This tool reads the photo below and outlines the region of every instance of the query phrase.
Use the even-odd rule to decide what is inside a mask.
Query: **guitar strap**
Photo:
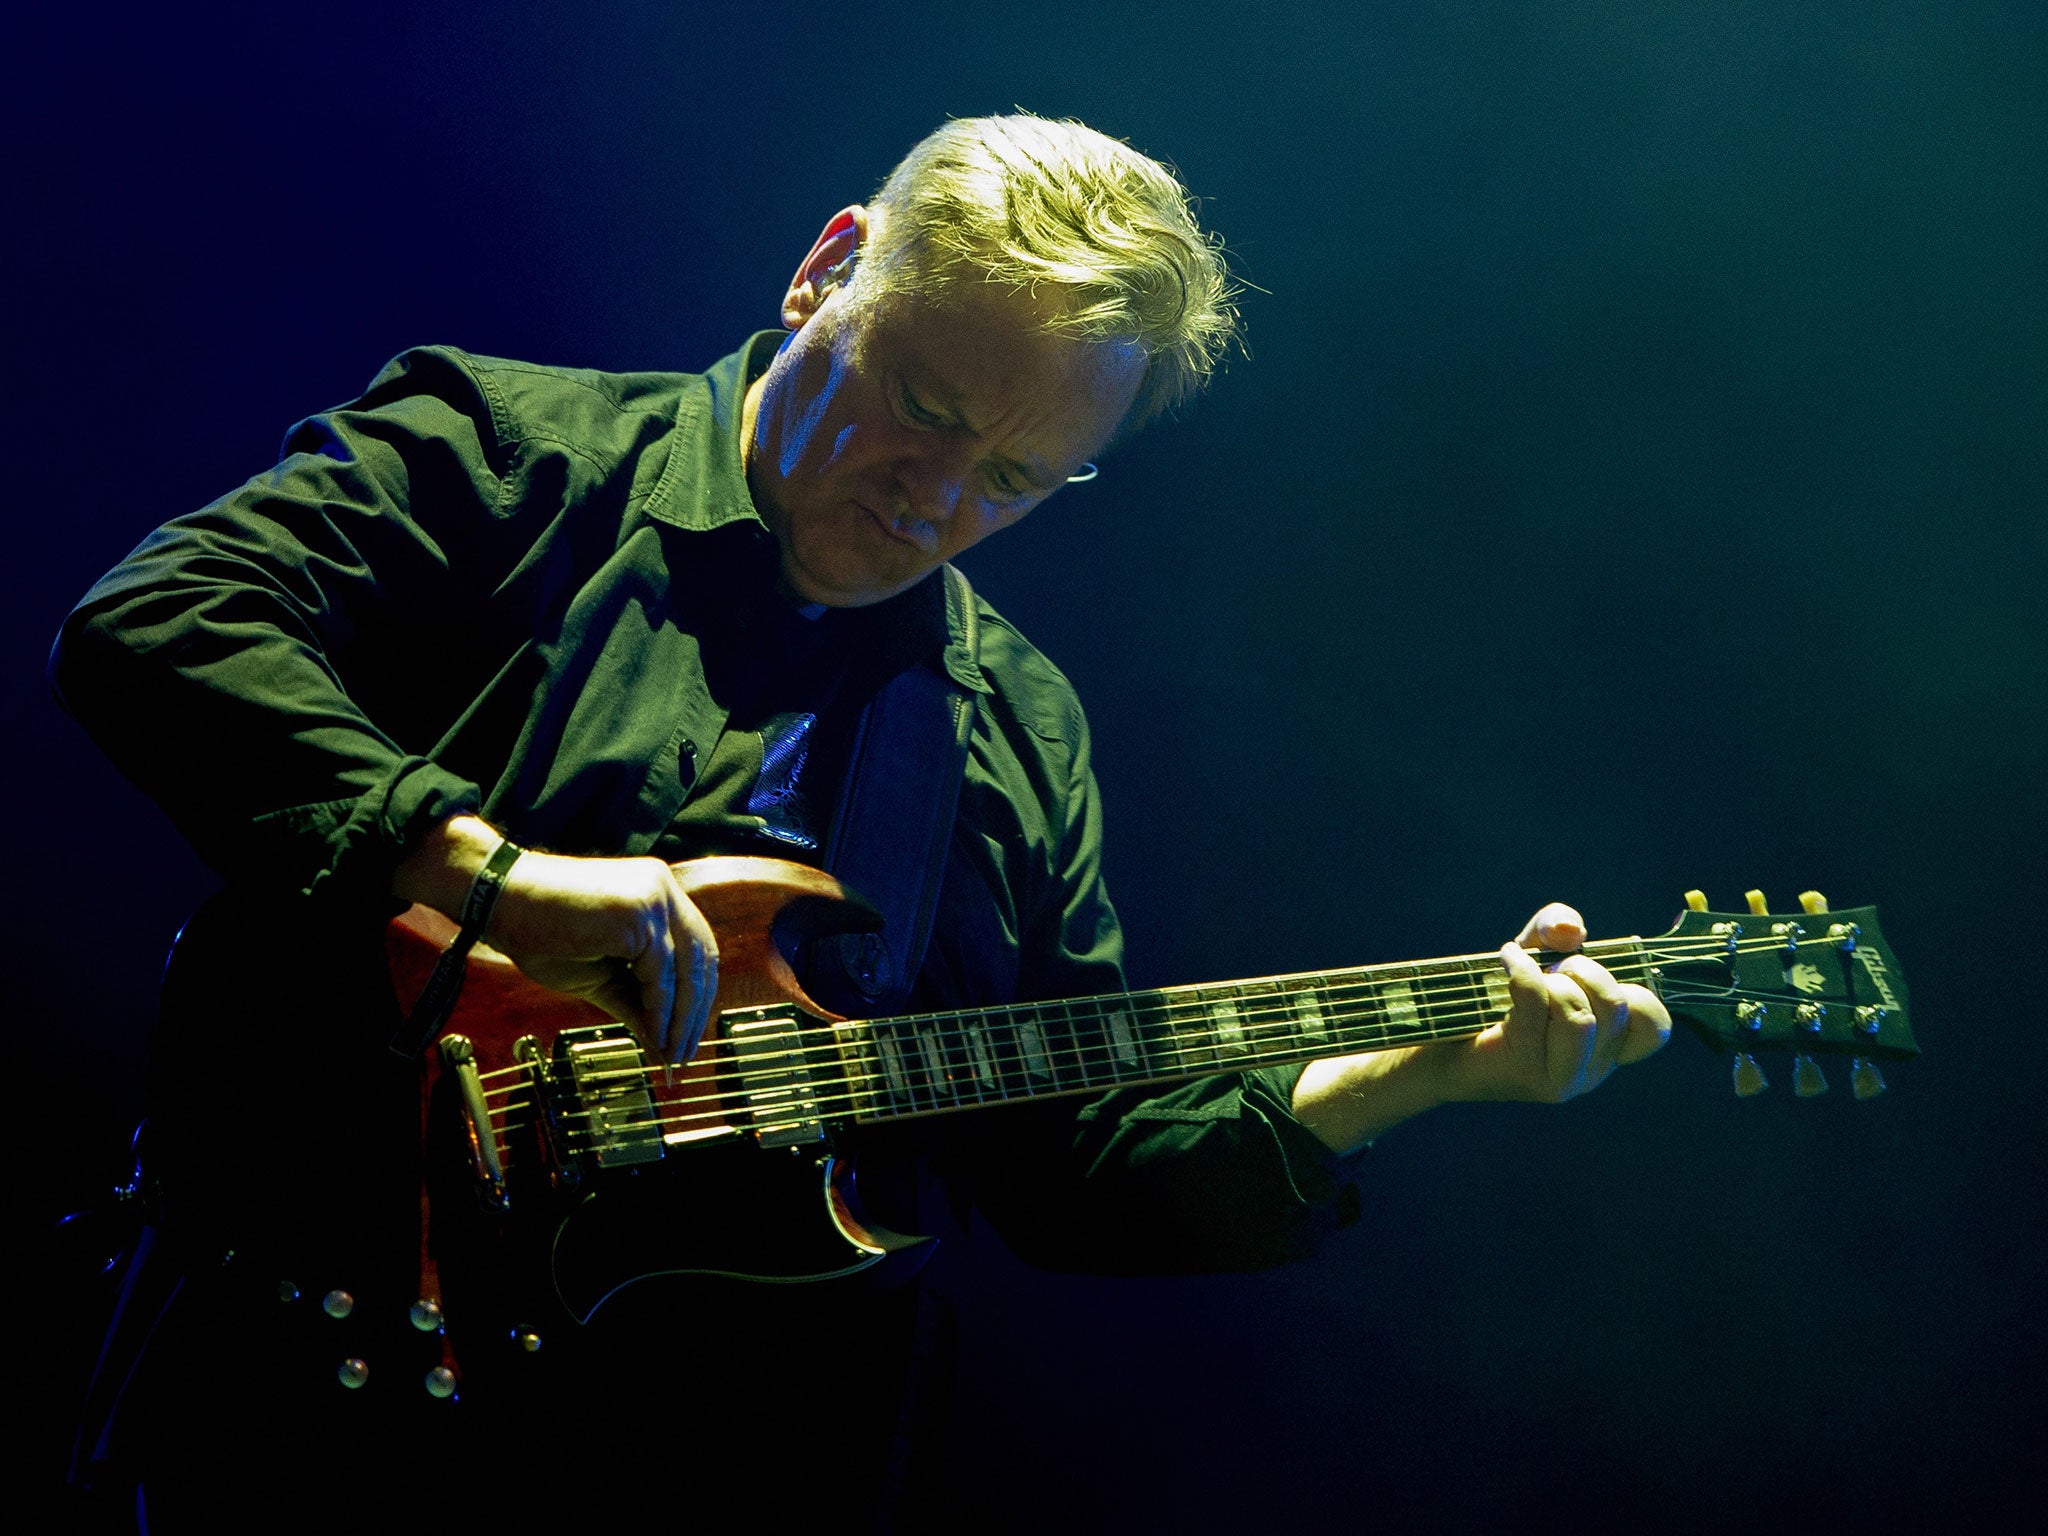
[[[807,984],[818,1001],[838,1012],[868,1016],[900,1011],[923,963],[933,925],[976,708],[975,695],[940,666],[920,664],[905,669],[880,688],[862,713],[824,853],[825,868],[882,912],[881,931],[837,935],[811,945]],[[941,571],[948,632],[959,637],[971,666],[979,653],[973,590],[956,568],[944,564]]]

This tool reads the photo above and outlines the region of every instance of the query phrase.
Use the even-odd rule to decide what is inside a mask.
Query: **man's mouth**
[[[936,539],[928,525],[920,521],[908,525],[894,517],[887,516],[862,503],[862,507],[887,536],[916,550],[922,555],[929,555],[935,551]]]

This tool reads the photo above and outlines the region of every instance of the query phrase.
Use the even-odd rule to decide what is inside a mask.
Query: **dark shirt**
[[[154,797],[253,915],[265,992],[295,1004],[264,1023],[317,1038],[352,1028],[379,1059],[388,1018],[363,1026],[358,1001],[382,984],[339,938],[327,996],[296,983],[297,950],[314,936],[380,933],[394,865],[418,836],[453,813],[478,812],[521,844],[572,854],[689,856],[777,838],[816,821],[862,698],[904,666],[936,666],[976,700],[971,739],[931,942],[908,1005],[925,1011],[1121,991],[1121,934],[1100,875],[1101,814],[1084,715],[1065,677],[985,602],[969,627],[946,583],[934,578],[869,611],[802,620],[777,591],[779,551],[747,495],[739,440],[743,391],[774,350],[767,333],[702,374],[597,374],[418,349],[389,364],[361,399],[293,427],[278,466],[151,535],[88,594],[64,626],[51,668],[61,698],[126,774]],[[154,1529],[233,1529],[229,1503],[306,1528],[420,1520],[414,1480],[461,1466],[463,1496],[501,1522],[537,1519],[550,1500],[586,1516],[593,1456],[644,1467],[692,1453],[736,1512],[789,1514],[886,1508],[904,1529],[944,1483],[950,1309],[941,1257],[919,1286],[862,1295],[832,1287],[742,1287],[679,1328],[659,1294],[628,1289],[612,1356],[571,1351],[531,1423],[476,1408],[425,1433],[442,1449],[423,1462],[334,1385],[330,1325],[315,1309],[284,1336],[306,1369],[269,1363],[261,1392],[218,1370],[220,1345],[278,1311],[278,1277],[187,1242],[172,1269],[141,1258],[129,1270],[130,1336],[155,1340],[141,1356],[103,1362],[86,1457],[142,1476]],[[878,1150],[901,1153],[923,1232],[958,1222],[970,1197],[1023,1257],[1044,1266],[1124,1272],[1245,1268],[1292,1258],[1355,1209],[1346,1170],[1288,1111],[1297,1068],[1276,1068],[903,1124]],[[281,1204],[351,1253],[374,1228],[400,1285],[417,1172],[399,1161],[347,1184],[333,1176],[364,1145],[414,1140],[418,1111],[335,1060],[326,1086],[353,1107],[304,1146],[251,1147],[238,1120],[191,1158],[272,1164]],[[760,774],[804,712],[821,721],[800,806]],[[791,1414],[830,1403],[852,1484],[786,1443]],[[660,1492],[612,1480],[604,1507],[623,1517]],[[603,1406],[599,1424],[534,1426],[560,1403]],[[341,1505],[305,1501],[349,1468]],[[204,1015],[211,992],[203,969],[184,984]]]
[[[746,698],[749,646],[780,623],[776,544],[750,502],[740,452],[741,399],[776,343],[766,332],[701,375],[594,373],[420,349],[393,360],[359,400],[293,427],[279,464],[222,499],[155,532],[87,594],[60,635],[52,676],[65,704],[231,884],[298,894],[316,912],[383,903],[395,862],[420,833],[451,814],[476,811],[520,843],[572,854],[671,854],[700,772]],[[948,1119],[929,1134],[928,1159],[972,1195],[1023,1256],[1046,1266],[1127,1271],[1249,1267],[1295,1256],[1347,1208],[1342,1166],[1288,1111],[1297,1067],[1209,1077],[1169,1090]],[[1121,990],[1121,935],[1100,875],[1101,817],[1084,715],[1065,677],[984,601],[975,653],[936,578],[860,617],[874,675],[912,664],[941,666],[978,704],[938,916],[912,1006],[934,1010]]]

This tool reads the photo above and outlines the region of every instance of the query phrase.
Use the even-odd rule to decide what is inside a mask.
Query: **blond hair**
[[[957,281],[977,279],[1056,298],[1044,311],[1046,328],[1053,333],[1133,343],[1147,356],[1145,376],[1121,431],[1127,433],[1199,392],[1239,336],[1238,292],[1217,241],[1198,226],[1193,198],[1171,170],[1125,144],[1080,123],[1022,114],[951,120],[911,148],[871,199],[876,222],[854,289],[938,298]]]

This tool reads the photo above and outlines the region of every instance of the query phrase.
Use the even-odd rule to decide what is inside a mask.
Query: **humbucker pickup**
[[[730,1044],[744,1102],[758,1143],[765,1147],[791,1147],[818,1143],[826,1138],[815,1081],[825,1063],[810,1059],[831,1032],[807,1025],[803,1014],[787,1006],[735,1010],[723,1015],[722,1036]]]

